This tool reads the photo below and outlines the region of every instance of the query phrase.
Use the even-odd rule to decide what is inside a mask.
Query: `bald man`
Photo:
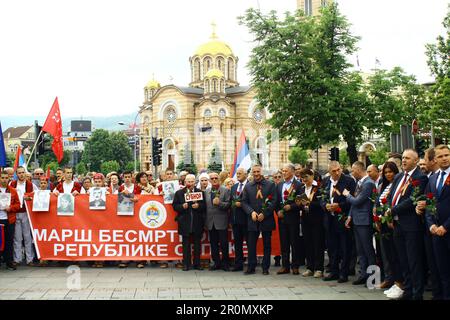
[[[418,166],[419,161],[419,157],[416,151],[412,149],[407,149],[403,152],[402,159],[402,166],[403,172],[395,177],[388,199],[389,204],[391,208],[386,212],[394,217],[394,241],[397,251],[404,280],[404,291],[402,296],[387,296],[392,299],[419,300],[423,299],[424,285],[424,268],[423,264],[424,254],[423,234],[424,230],[424,224],[421,216],[416,213],[415,206],[411,197],[414,191],[414,183],[422,195],[428,181],[427,176],[423,174]]]

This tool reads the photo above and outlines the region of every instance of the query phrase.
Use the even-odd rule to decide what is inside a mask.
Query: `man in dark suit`
[[[274,183],[263,178],[261,165],[254,165],[252,168],[253,181],[245,186],[243,193],[242,206],[247,215],[248,219],[248,268],[244,274],[254,274],[257,262],[256,251],[256,247],[258,238],[261,233],[263,238],[264,255],[262,263],[263,275],[268,275],[269,271],[271,254],[271,238],[272,232],[276,227],[274,217],[274,211],[277,200],[276,187]]]
[[[430,177],[425,193],[428,197],[430,193],[436,201],[436,213],[426,210],[426,216],[427,228],[430,232],[432,236],[432,244],[434,249],[437,266],[442,289],[442,298],[446,300],[450,300],[450,237],[448,231],[450,227],[450,151],[448,146],[444,145],[435,146],[435,159],[439,166],[440,170]],[[422,214],[426,207],[426,201],[419,201],[415,211],[419,214]]]
[[[347,201],[351,204],[349,215],[346,222],[346,227],[350,229],[350,222],[353,222],[353,229],[356,242],[356,247],[360,265],[360,277],[352,283],[355,285],[366,284],[368,276],[367,271],[368,266],[376,265],[376,258],[374,248],[372,243],[373,233],[373,229],[372,225],[373,221],[372,216],[372,212],[373,204],[371,200],[373,189],[376,188],[374,182],[367,174],[364,163],[357,161],[352,166],[352,174],[358,180],[355,192],[355,196],[352,196],[348,190],[344,190],[343,195],[347,197]]]
[[[402,159],[402,166],[403,172],[397,175],[394,179],[390,193],[388,197],[388,202],[391,209],[386,212],[392,215],[394,220],[394,241],[399,257],[400,265],[404,279],[404,291],[402,296],[397,296],[387,295],[388,298],[395,299],[411,299],[420,300],[423,298],[424,286],[424,273],[423,269],[424,249],[423,237],[424,227],[423,219],[420,215],[416,214],[415,206],[411,197],[415,188],[418,188],[419,194],[423,194],[425,188],[428,180],[427,176],[422,173],[418,166],[419,158],[417,152],[411,149],[407,149],[403,152]]]
[[[353,195],[357,184],[352,177],[343,174],[341,166],[338,161],[331,161],[329,165],[329,172],[330,176],[323,181],[324,191],[324,195],[328,201],[322,201],[322,206],[326,213],[324,219],[326,234],[326,240],[328,248],[328,254],[330,262],[330,274],[323,278],[324,281],[329,281],[338,280],[338,283],[343,283],[348,281],[350,259],[352,254],[352,243],[351,230],[345,227],[345,222],[351,207],[346,198],[342,193],[346,189]]]
[[[209,175],[211,184],[210,188],[205,190],[206,218],[205,225],[209,232],[211,252],[211,256],[214,263],[209,269],[212,271],[222,269],[225,271],[229,271],[229,254],[228,231],[228,223],[229,219],[228,214],[228,210],[230,206],[230,191],[225,187],[220,185],[219,175],[213,171]],[[219,246],[220,242],[220,250],[222,253],[222,260],[220,259]]]
[[[280,182],[276,187],[277,193],[277,201],[275,210],[277,211],[280,240],[282,259],[282,267],[276,274],[289,274],[292,267],[292,274],[298,275],[300,262],[299,251],[300,215],[299,207],[295,201],[296,196],[300,195],[301,183],[294,177],[295,169],[294,165],[290,164],[283,167],[282,171],[284,181]],[[290,261],[291,250],[292,252],[292,265]]]
[[[193,268],[201,271],[200,260],[201,238],[204,230],[205,208],[205,194],[199,189],[195,188],[195,176],[191,174],[186,176],[185,184],[186,184],[185,188],[178,190],[174,196],[173,207],[177,214],[176,220],[178,223],[178,233],[182,236],[183,254],[183,271],[188,271],[191,266],[191,247],[190,238],[193,237],[194,249],[194,255]],[[203,200],[193,201],[186,201],[185,197],[186,193],[192,193],[197,192],[203,193]]]
[[[239,168],[236,173],[236,175],[238,182],[232,186],[231,191],[231,198],[234,203],[231,207],[231,213],[230,222],[232,226],[234,240],[235,256],[235,263],[234,267],[231,271],[243,271],[244,256],[243,251],[243,243],[244,239],[247,240],[248,227],[247,222],[247,216],[245,212],[242,207],[242,197],[244,188],[247,183],[247,171],[243,168]]]

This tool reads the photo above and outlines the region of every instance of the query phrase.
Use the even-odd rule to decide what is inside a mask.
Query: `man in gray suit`
[[[360,267],[360,277],[352,283],[355,285],[366,284],[368,276],[367,271],[367,267],[371,265],[376,265],[376,256],[372,242],[373,232],[372,222],[373,224],[372,211],[373,205],[371,198],[374,189],[376,188],[374,182],[370,178],[367,173],[364,163],[357,161],[352,166],[352,173],[355,178],[358,181],[354,197],[346,188],[343,192],[343,195],[347,198],[347,202],[351,203],[351,208],[346,223],[346,227],[350,229],[350,223],[353,222],[353,227],[356,243],[357,253],[359,257]]]
[[[211,251],[211,256],[214,263],[209,269],[210,271],[221,269],[225,271],[229,271],[229,254],[228,231],[229,216],[228,214],[231,203],[230,196],[230,190],[225,187],[220,185],[219,175],[213,171],[209,176],[211,184],[210,188],[206,189],[205,193],[206,211],[206,218],[205,225],[209,232]],[[219,242],[222,255],[222,259],[220,261]]]

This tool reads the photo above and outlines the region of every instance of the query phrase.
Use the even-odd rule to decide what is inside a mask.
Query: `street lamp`
[[[136,148],[136,143],[137,145],[136,136],[136,130],[137,126],[136,124],[136,120],[139,114],[139,110],[136,114],[135,119],[134,117],[133,127],[134,137],[133,135],[134,143],[134,172],[138,171],[137,170],[137,165]],[[123,121],[119,121],[117,124],[121,125],[125,125],[125,123]]]

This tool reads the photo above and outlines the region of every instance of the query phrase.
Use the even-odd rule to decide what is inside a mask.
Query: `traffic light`
[[[332,161],[339,161],[339,148],[335,147],[334,147],[330,149],[329,150],[329,160]]]
[[[425,154],[426,147],[425,142],[423,139],[419,138],[415,141],[415,148],[420,158],[423,158]]]
[[[152,138],[152,157],[153,165],[157,166],[161,164],[162,162],[162,139]]]

